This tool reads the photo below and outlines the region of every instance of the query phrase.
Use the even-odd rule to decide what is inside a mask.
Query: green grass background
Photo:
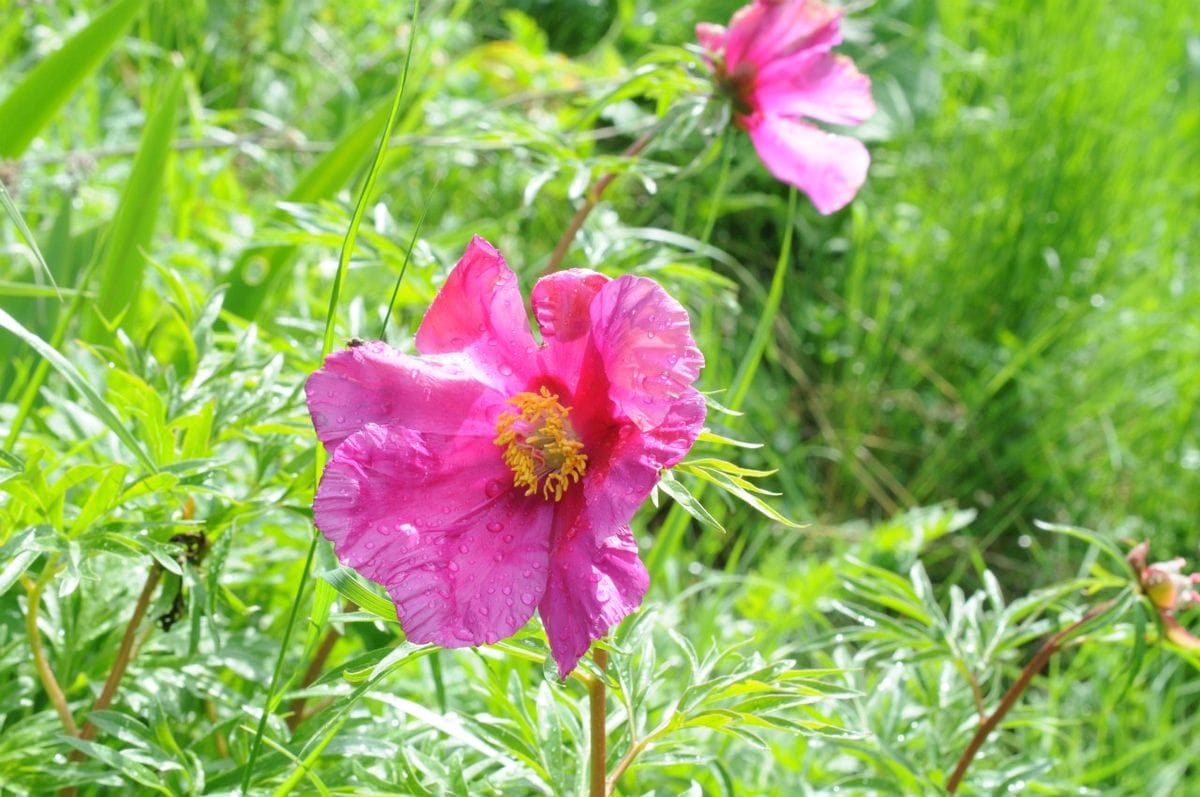
[[[821,218],[805,203],[789,221],[786,190],[769,178],[744,136],[716,138],[717,114],[685,100],[696,83],[671,67],[697,20],[725,21],[738,2],[441,0],[422,8],[410,76],[334,314],[337,338],[376,336],[415,225],[426,214],[386,336],[406,347],[425,306],[473,233],[492,239],[529,287],[591,180],[621,164],[617,155],[664,107],[691,108],[604,197],[566,262],[657,277],[689,305],[708,364],[701,387],[719,392],[733,384],[764,304],[786,226],[795,226],[779,312],[739,417],[713,416],[713,430],[766,446],[716,452],[748,467],[772,467],[773,507],[811,526],[794,531],[710,490],[703,499],[729,532],[687,524],[679,510],[646,508],[637,532],[661,567],[645,618],[622,632],[632,645],[619,688],[645,706],[644,731],[671,717],[678,683],[705,681],[685,647],[728,654],[715,668],[754,673],[751,654],[827,669],[843,695],[747,706],[720,692],[730,727],[691,714],[622,781],[623,793],[830,793],[936,794],[976,722],[969,672],[991,706],[1041,638],[1086,601],[1079,579],[1098,578],[1096,548],[1034,526],[1036,518],[1091,527],[1108,540],[1152,539],[1158,552],[1197,559],[1200,510],[1200,14],[1189,1],[1074,3],[883,0],[851,4],[844,48],[872,78],[880,113],[859,131],[873,151],[869,181],[849,210]],[[17,2],[0,25],[0,174],[46,265],[11,222],[0,228],[0,309],[64,355],[75,382],[20,336],[0,331],[0,586],[0,789],[34,794],[75,782],[94,792],[150,789],[158,771],[171,792],[226,792],[238,784],[309,543],[313,453],[299,385],[317,364],[339,249],[414,37],[407,3]],[[569,793],[582,787],[583,693],[516,655],[422,654],[379,681],[342,678],[393,650],[398,628],[379,616],[338,615],[347,632],[314,694],[334,700],[295,733],[271,719],[255,787],[339,791]],[[1194,664],[1143,644],[1136,612],[1055,661],[971,770],[975,793],[1181,794],[1198,784]],[[168,559],[186,500],[215,545],[205,568],[167,577],[188,583],[189,620],[170,634],[150,630],[88,764],[64,772],[67,744],[30,665],[21,574],[50,582],[40,617],[56,674],[80,716],[103,683],[150,555]],[[320,547],[283,672],[302,670],[327,619],[308,613],[348,589]],[[813,729],[776,724],[747,739],[755,716],[812,717]],[[56,65],[46,58],[85,28],[91,38]],[[14,90],[47,62],[56,70],[25,95]],[[619,756],[638,724],[621,720],[612,745]]]

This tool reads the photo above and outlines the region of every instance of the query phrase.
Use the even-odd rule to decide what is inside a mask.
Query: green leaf
[[[390,623],[398,623],[395,607],[391,602],[372,591],[362,578],[350,568],[340,567],[319,574],[327,582],[341,595],[372,614]]]
[[[686,512],[702,524],[711,526],[726,534],[725,528],[716,519],[692,494],[682,483],[667,474],[658,482],[658,488],[672,498]]]
[[[95,414],[150,471],[157,472],[158,468],[139,442],[84,376],[54,348],[20,324],[6,312],[0,309],[0,326],[20,338],[29,345],[46,361],[62,375],[86,400]]]
[[[63,297],[55,280],[53,274],[22,215],[2,182],[0,182],[0,202],[30,249],[38,266],[42,270],[53,289],[53,295],[61,301]],[[32,288],[40,286],[27,286]]]
[[[164,177],[175,131],[176,113],[183,93],[184,69],[176,67],[155,102],[153,113],[149,116],[133,166],[116,211],[98,267],[100,286],[96,308],[104,324],[113,324],[136,309],[135,300],[141,285],[146,264],[143,252],[149,248],[163,199]],[[91,317],[86,328],[93,334],[87,336],[95,341],[100,331],[99,318]]]
[[[0,105],[0,158],[16,159],[22,155],[34,138],[67,101],[77,86],[97,68],[127,29],[142,6],[142,0],[121,0],[113,4],[60,48],[37,64],[6,97]]]

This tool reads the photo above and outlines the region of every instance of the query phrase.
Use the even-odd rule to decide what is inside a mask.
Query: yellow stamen
[[[497,419],[495,445],[506,447],[502,458],[514,473],[514,485],[526,488],[526,495],[538,494],[540,482],[542,497],[559,501],[572,482],[578,482],[586,470],[587,456],[581,452],[583,445],[577,438],[568,420],[569,408],[558,402],[559,397],[543,386],[538,393],[521,392],[507,400],[518,409],[504,412]]]

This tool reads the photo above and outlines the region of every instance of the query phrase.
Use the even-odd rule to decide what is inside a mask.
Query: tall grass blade
[[[328,306],[322,345],[322,357],[330,353],[333,347],[336,313],[342,287],[362,219],[379,174],[404,96],[416,41],[417,23],[420,7],[420,0],[414,0],[412,16],[412,36],[406,56],[399,86],[394,96],[387,122],[379,140],[375,156],[360,191],[342,246]],[[312,564],[320,537],[314,529],[301,577],[296,590],[268,690],[265,708],[260,717],[245,768],[242,784],[242,793],[248,793],[254,772],[254,764],[260,749],[267,719],[273,711],[287,649],[301,602],[312,568]],[[314,467],[314,481],[318,483],[325,461],[324,450],[318,441]],[[314,613],[323,614],[329,610],[329,595],[326,591],[323,598],[327,605],[314,607]]]
[[[110,324],[123,316],[130,320],[136,311],[136,300],[142,281],[145,265],[143,251],[149,247],[162,201],[166,167],[175,133],[176,111],[182,96],[185,71],[176,67],[162,91],[148,120],[130,176],[125,186],[98,265],[100,284],[99,296],[96,308],[102,318],[90,317],[85,327],[93,340],[99,335],[101,323]]]
[[[125,32],[143,5],[143,0],[119,0],[94,19],[90,24],[32,69],[0,104],[0,158],[15,159],[22,155],[36,136],[69,99],[75,88],[103,62],[108,53]]]

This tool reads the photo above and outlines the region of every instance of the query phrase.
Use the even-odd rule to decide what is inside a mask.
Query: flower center
[[[559,397],[543,386],[538,393],[519,392],[507,401],[517,409],[503,412],[497,419],[495,445],[506,447],[502,458],[514,473],[514,485],[525,488],[525,495],[535,495],[540,489],[544,498],[559,501],[572,482],[578,482],[586,470],[587,456],[580,451],[583,447],[568,420],[569,408],[558,402]]]
[[[756,70],[754,64],[746,61],[740,63],[731,71],[726,71],[723,66],[718,69],[717,80],[721,91],[731,99],[735,113],[744,116],[748,116],[754,113],[752,99],[755,82]]]

